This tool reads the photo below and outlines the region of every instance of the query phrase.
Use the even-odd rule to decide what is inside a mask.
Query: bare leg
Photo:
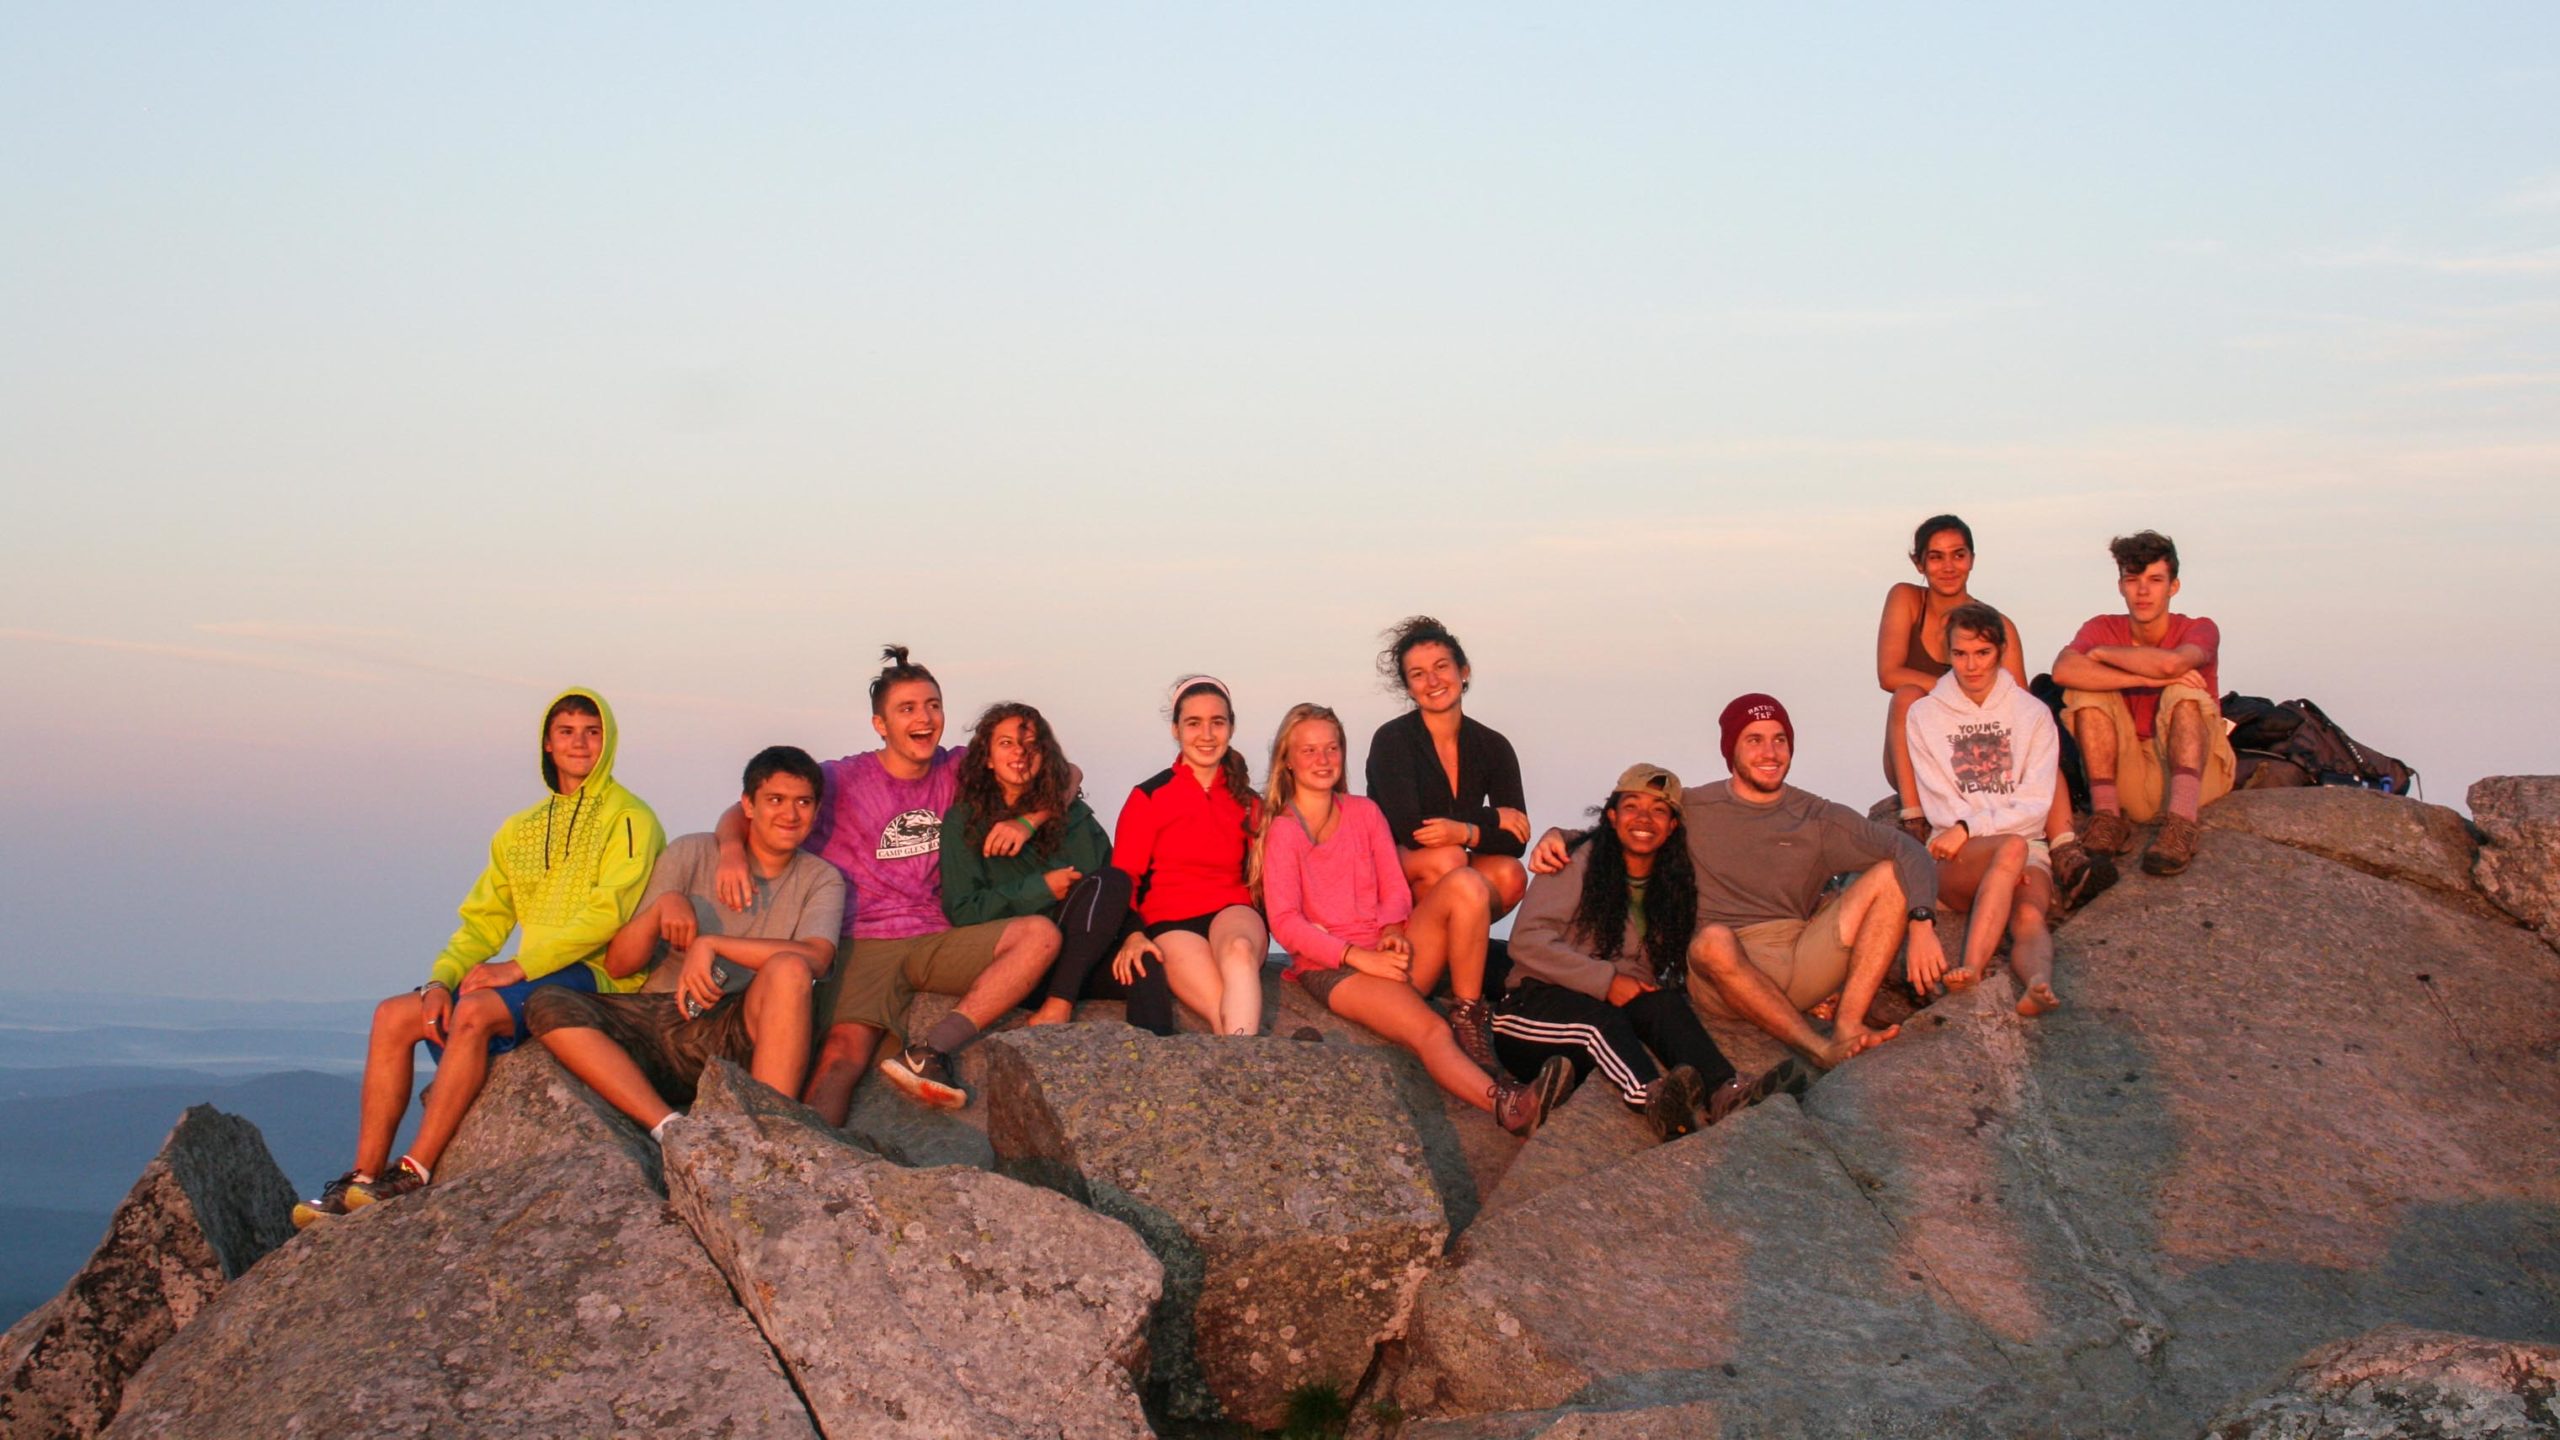
[[[1475,869],[1462,867],[1447,874],[1418,905],[1406,929],[1415,947],[1408,981],[1417,994],[1428,995],[1446,972],[1454,996],[1461,1001],[1481,997],[1494,895],[1493,887]]]
[[[1157,938],[1156,943],[1166,970],[1167,980],[1177,1000],[1216,1029],[1221,1028],[1224,983],[1207,939],[1184,931],[1170,931]]]
[[[800,1098],[832,1126],[840,1127],[845,1123],[854,1089],[867,1069],[884,1032],[879,1027],[853,1022],[832,1025],[822,1041],[808,1085]]]
[[[1910,706],[1929,692],[1920,687],[1904,685],[1894,691],[1889,704],[1885,745],[1885,771],[1887,782],[1893,786],[1901,809],[1915,812],[1921,806],[1909,747],[1905,720]]]
[[[1252,1036],[1260,1032],[1263,996],[1262,975],[1269,949],[1268,931],[1261,916],[1248,906],[1237,905],[1221,910],[1211,923],[1210,945],[1223,989],[1218,1017],[1222,1034]]]
[[[1328,1007],[1336,1014],[1365,1027],[1418,1056],[1435,1082],[1448,1094],[1489,1112],[1492,1107],[1492,1078],[1465,1056],[1445,1021],[1410,986],[1357,973],[1339,983],[1328,996]]]
[[[409,1154],[431,1172],[484,1083],[489,1066],[488,1044],[496,1037],[511,1031],[514,1023],[505,1006],[493,993],[483,990],[460,997],[453,1010],[448,1039]]]
[[[1524,863],[1512,857],[1495,855],[1476,855],[1469,861],[1470,868],[1485,879],[1491,887],[1493,900],[1491,918],[1498,921],[1514,909],[1525,895],[1529,878]]]
[[[1468,866],[1468,855],[1462,847],[1451,845],[1417,849],[1398,847],[1407,881],[1417,904],[1445,875]]]
[[[2069,787],[2057,769],[2052,802],[2049,808],[2045,837],[2049,842],[2075,829],[2075,819]]]
[[[2094,709],[2081,709],[2070,716],[2074,737],[2079,746],[2086,776],[2093,787],[2100,784],[2113,784],[2116,778],[2117,744],[2113,722],[2107,713]]]
[[[1013,919],[999,937],[992,960],[970,985],[953,1009],[984,1031],[1032,992],[1056,958],[1062,938],[1057,926],[1042,916],[1030,916]]]
[[[2021,991],[2017,1013],[2032,1018],[2059,1007],[2062,1002],[2051,986],[2053,947],[2047,921],[2052,899],[2052,883],[2044,870],[2031,868],[2024,872],[2010,920],[2011,964]]]
[[[618,1110],[647,1128],[653,1128],[672,1112],[632,1058],[600,1030],[586,1027],[563,1027],[544,1032],[539,1039],[561,1065]]]
[[[1711,923],[1699,931],[1688,952],[1689,969],[1745,1018],[1821,1068],[1830,1068],[1866,1047],[1848,1048],[1817,1033],[1778,986],[1748,960],[1732,929]]]
[[[788,954],[768,959],[744,994],[745,1022],[751,1044],[750,1072],[761,1082],[784,1095],[796,1094],[809,1065],[811,1020],[815,980],[808,963]]]
[[[1843,897],[1838,914],[1840,940],[1850,950],[1850,966],[1834,1021],[1833,1045],[1847,1044],[1852,1056],[1899,1032],[1897,1026],[1878,1033],[1866,1026],[1866,1016],[1882,980],[1902,946],[1908,927],[1905,898],[1890,862],[1879,862],[1854,881]]]
[[[1947,972],[1943,980],[1950,991],[1961,991],[1987,975],[2000,938],[2009,925],[2012,903],[2027,858],[2028,844],[2021,836],[1970,837],[1952,860],[1941,862],[1939,869],[1941,903],[1950,909],[1968,912],[1969,918],[1963,954],[1958,965]]]
[[[414,1048],[426,1038],[420,997],[405,992],[382,1001],[374,1013],[360,1095],[359,1133],[355,1168],[363,1174],[380,1176],[390,1163],[390,1149],[411,1094],[414,1081]]]

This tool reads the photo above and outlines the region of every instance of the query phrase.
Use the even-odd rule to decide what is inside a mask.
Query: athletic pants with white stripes
[[[1649,991],[1619,1006],[1570,988],[1523,976],[1499,1000],[1491,1023],[1499,1060],[1516,1075],[1533,1074],[1551,1055],[1566,1055],[1582,1080],[1596,1067],[1631,1107],[1641,1105],[1664,1067],[1694,1066],[1710,1091],[1736,1073],[1693,1011],[1682,988]]]

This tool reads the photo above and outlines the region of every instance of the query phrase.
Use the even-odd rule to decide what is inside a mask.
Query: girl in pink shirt
[[[1362,1025],[1414,1053],[1446,1092],[1492,1113],[1505,1129],[1526,1137],[1571,1084],[1572,1066],[1561,1057],[1551,1058],[1529,1085],[1481,1068],[1462,1051],[1451,1028],[1422,996],[1438,976],[1418,973],[1405,929],[1415,910],[1392,835],[1378,806],[1347,791],[1343,729],[1334,711],[1302,703],[1288,711],[1275,739],[1254,864],[1272,934],[1291,957],[1283,980],[1293,979],[1334,1013]]]

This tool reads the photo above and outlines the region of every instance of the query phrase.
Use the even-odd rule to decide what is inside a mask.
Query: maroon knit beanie
[[[1750,724],[1765,720],[1777,720],[1792,747],[1795,735],[1791,720],[1784,706],[1772,696],[1757,691],[1736,697],[1728,703],[1719,717],[1721,753],[1728,766],[1732,764],[1736,745],[1741,731]]]

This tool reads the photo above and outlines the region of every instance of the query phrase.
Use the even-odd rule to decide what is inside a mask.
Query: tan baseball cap
[[[1681,803],[1682,787],[1678,777],[1672,771],[1647,763],[1639,763],[1629,767],[1622,773],[1612,793],[1648,793],[1660,795],[1667,803],[1675,807]]]

